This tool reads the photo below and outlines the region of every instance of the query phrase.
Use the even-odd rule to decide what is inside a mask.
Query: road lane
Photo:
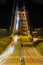
[[[43,65],[43,61],[41,60],[40,59],[40,58],[35,52],[33,49],[34,48],[26,47],[25,47],[23,48],[24,52],[24,57],[25,65]]]
[[[1,58],[0,57],[1,61],[0,59],[0,65],[43,65],[43,61],[41,59],[40,61],[40,56],[36,54],[38,53],[36,53],[37,51],[33,49],[35,48],[29,47],[21,47],[21,46],[18,42],[16,45],[13,41],[13,44],[10,45],[8,49],[7,51],[6,49],[7,53],[6,51],[6,56],[5,56]],[[12,49],[12,50],[11,51],[11,49]],[[14,52],[11,52],[12,51]],[[36,51],[36,52],[35,53],[35,51]],[[8,52],[9,52],[9,53],[8,54]],[[5,59],[2,59],[3,58]]]
[[[20,50],[20,46],[19,45],[14,43],[13,41],[3,53],[0,57],[0,65],[21,65],[21,63],[20,59],[21,55],[19,54],[21,54]],[[18,41],[18,43],[19,43],[19,42]]]
[[[29,61],[27,62],[32,62],[32,60],[31,60],[29,55],[27,53],[26,48],[23,48],[24,54],[24,60]]]

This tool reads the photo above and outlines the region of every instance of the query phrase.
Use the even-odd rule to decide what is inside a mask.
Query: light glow
[[[0,58],[1,60],[0,61],[3,59],[7,57],[13,53],[14,51],[14,46],[12,46],[7,50],[1,55],[0,54]]]
[[[33,40],[35,43],[38,39],[39,38],[33,38]]]
[[[17,18],[16,25],[16,30],[18,30],[19,22],[19,14],[17,14]]]
[[[5,63],[4,59],[10,56],[14,51],[14,46],[11,46],[7,49],[9,50],[7,50],[2,54],[0,56],[0,65],[3,65],[1,64]]]
[[[14,39],[15,44],[18,40],[18,36],[17,34],[14,38]]]

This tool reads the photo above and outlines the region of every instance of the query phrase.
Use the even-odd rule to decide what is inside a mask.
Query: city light
[[[7,50],[2,54],[0,56],[0,65],[3,65],[1,64],[5,63],[4,59],[11,55],[14,51],[14,46],[11,46],[7,49],[9,50]]]
[[[19,22],[19,12],[17,15],[16,27],[16,30],[18,30]]]
[[[14,46],[10,46],[12,47],[8,47],[10,48],[4,52],[4,53],[0,55],[0,59],[4,59],[5,58],[12,54],[14,50]],[[1,61],[2,60],[0,60],[0,61]]]
[[[14,38],[14,39],[15,44],[18,40],[18,36],[17,34]]]
[[[35,43],[38,39],[39,38],[33,38],[33,40]]]

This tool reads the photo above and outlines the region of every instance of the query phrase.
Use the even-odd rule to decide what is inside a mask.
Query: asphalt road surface
[[[21,41],[17,41],[17,39],[15,42],[15,38],[11,43],[6,49],[0,56],[0,65],[43,65],[43,56],[40,55],[34,47],[21,47]],[[16,35],[16,37],[17,37],[17,36]]]

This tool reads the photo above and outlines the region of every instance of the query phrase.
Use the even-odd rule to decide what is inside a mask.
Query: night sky
[[[39,27],[43,27],[43,0],[38,1],[40,0],[25,0],[25,4],[27,11],[28,9],[29,14],[28,15],[30,19],[30,23],[31,27],[35,28],[36,26],[36,28]]]
[[[43,27],[43,4],[42,0],[39,1],[41,2],[36,2],[40,0],[17,0],[17,3],[20,10],[22,9],[23,5],[25,5],[25,6],[28,11],[28,16],[30,20],[30,26],[35,28],[36,27]],[[4,27],[8,28],[10,26],[11,20],[11,18],[12,14],[11,16],[12,12],[13,6],[12,8],[13,5],[13,1],[15,0],[7,0],[9,1],[5,0],[7,1],[5,5],[1,5],[0,3],[0,27]],[[2,0],[2,1],[3,1],[4,0]],[[34,1],[35,1],[35,2],[34,3]],[[1,3],[2,3],[2,2],[1,1]]]
[[[2,1],[0,0],[1,1],[0,6],[0,28],[9,28],[11,24],[11,19],[12,15],[13,7],[14,0],[7,0],[9,1],[5,0],[7,1],[3,0]],[[2,2],[5,1],[4,3]]]

